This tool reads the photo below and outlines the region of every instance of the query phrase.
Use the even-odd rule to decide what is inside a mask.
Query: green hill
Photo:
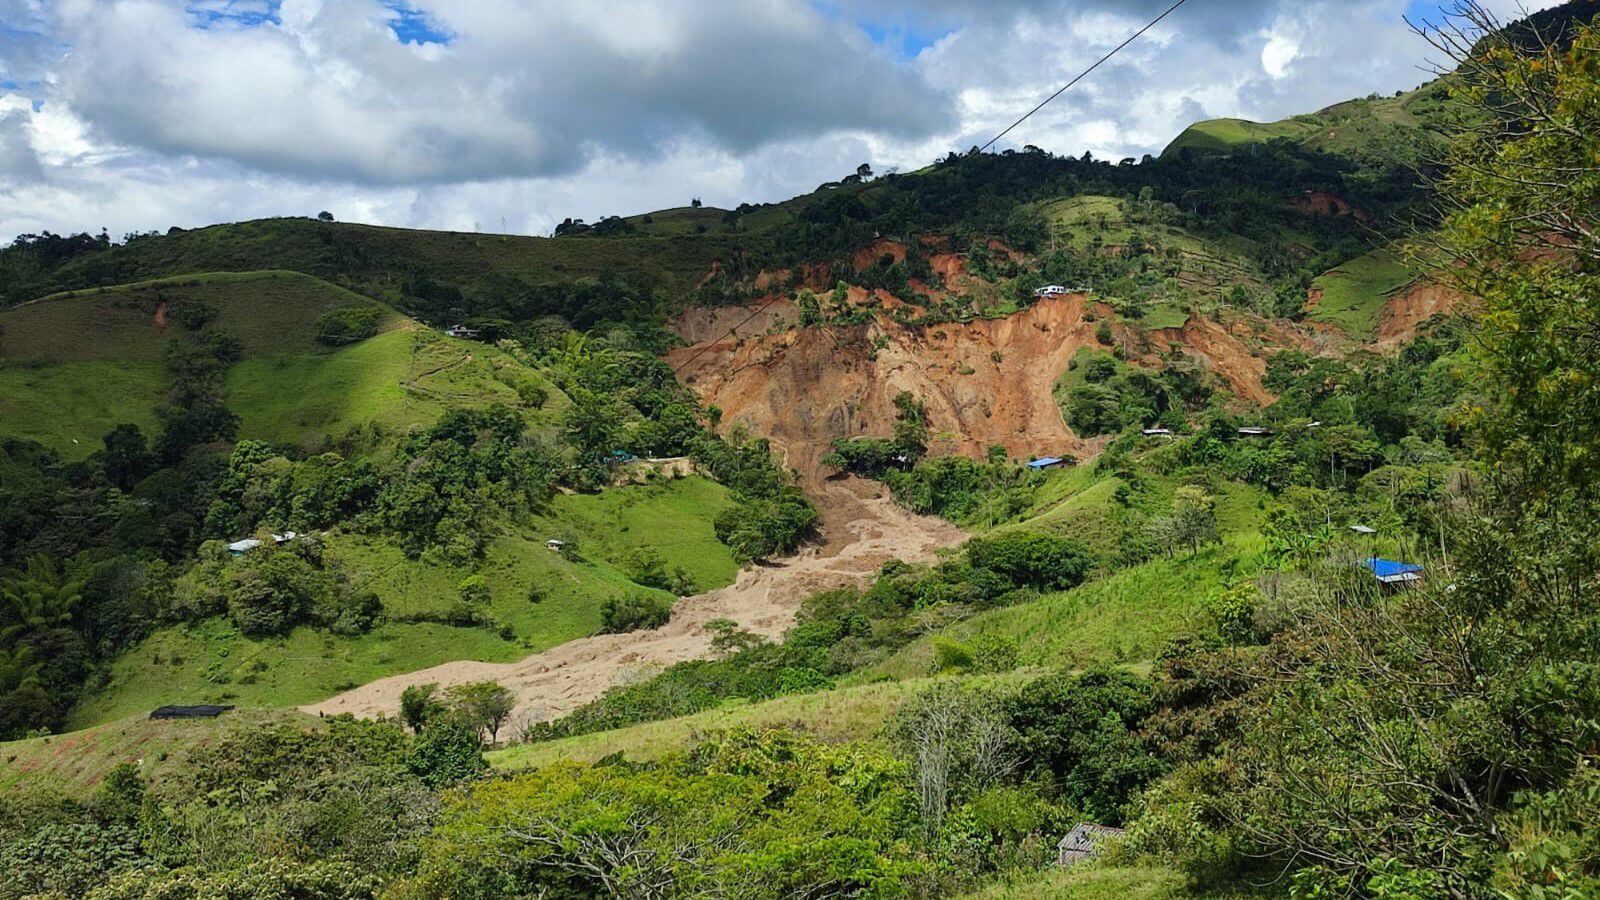
[[[417,325],[384,305],[310,276],[285,270],[187,276],[52,296],[0,312],[0,434],[35,440],[70,457],[88,454],[112,426],[129,421],[151,432],[169,383],[163,360],[170,341],[191,330],[181,323],[184,308],[203,308],[215,316],[210,324],[239,340],[241,359],[228,370],[223,400],[240,416],[243,436],[308,447],[355,424],[371,422],[398,433],[434,421],[446,407],[520,403],[518,389],[526,386],[554,392],[542,375],[514,363],[494,347],[454,340]],[[372,309],[378,334],[351,346],[329,347],[314,339],[319,315],[348,307]],[[559,409],[563,400],[557,396],[549,408]]]
[[[1162,158],[1174,158],[1189,153],[1231,152],[1243,146],[1284,139],[1312,152],[1334,154],[1381,167],[1415,167],[1434,162],[1444,147],[1440,135],[1450,113],[1446,84],[1441,79],[1391,97],[1371,97],[1339,103],[1319,111],[1265,124],[1230,117],[1203,121],[1190,125],[1162,151]]]

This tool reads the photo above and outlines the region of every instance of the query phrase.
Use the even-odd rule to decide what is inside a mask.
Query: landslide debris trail
[[[800,603],[814,592],[867,583],[887,560],[931,562],[937,550],[958,544],[966,535],[944,520],[915,515],[896,505],[879,486],[858,478],[815,480],[806,486],[823,513],[823,541],[777,562],[744,568],[729,586],[678,601],[670,621],[660,629],[577,639],[512,663],[457,661],[378,680],[300,709],[315,714],[350,713],[363,718],[398,714],[401,691],[412,685],[436,683],[443,687],[489,679],[510,689],[518,700],[514,720],[528,722],[553,719],[601,696],[608,688],[661,666],[709,656],[712,635],[704,626],[713,619],[728,618],[754,633],[777,639],[792,625]]]

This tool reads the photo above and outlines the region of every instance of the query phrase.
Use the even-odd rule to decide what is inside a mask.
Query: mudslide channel
[[[679,600],[670,621],[660,629],[577,639],[512,663],[457,661],[376,681],[300,709],[315,714],[350,713],[360,717],[397,716],[401,692],[408,686],[432,682],[444,686],[492,679],[510,689],[518,699],[513,721],[521,723],[553,719],[599,697],[610,687],[673,663],[709,656],[712,635],[704,626],[715,618],[731,619],[748,631],[777,639],[791,626],[801,602],[814,592],[867,583],[890,558],[911,562],[932,562],[937,550],[958,545],[966,535],[946,521],[912,514],[896,505],[881,486],[852,477],[813,482],[810,492],[823,514],[823,542],[782,560],[743,569],[731,586]]]

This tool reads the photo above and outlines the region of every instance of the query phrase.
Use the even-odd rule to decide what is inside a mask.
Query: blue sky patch
[[[186,11],[194,27],[202,29],[221,27],[235,27],[250,28],[269,23],[281,24],[278,13],[282,0],[196,0],[187,4]]]
[[[901,60],[911,60],[927,48],[956,30],[955,23],[934,21],[917,23],[909,13],[883,18],[850,15],[835,0],[811,0],[812,7],[830,20],[852,22],[875,44],[891,51]]]
[[[388,24],[395,35],[402,43],[413,44],[438,44],[447,45],[455,39],[455,34],[432,17],[429,13],[403,2],[384,2],[383,4],[392,14]]]

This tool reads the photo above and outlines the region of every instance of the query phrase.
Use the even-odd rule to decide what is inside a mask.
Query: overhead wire
[[[985,151],[1026,120],[1049,104],[1186,4],[1189,0],[1177,0],[1170,6],[1096,61],[978,148],[978,153]],[[759,316],[781,297],[775,294],[745,318],[728,329],[727,336],[737,338],[739,329]],[[708,341],[702,348],[672,370],[675,376],[715,345],[717,341]]]

